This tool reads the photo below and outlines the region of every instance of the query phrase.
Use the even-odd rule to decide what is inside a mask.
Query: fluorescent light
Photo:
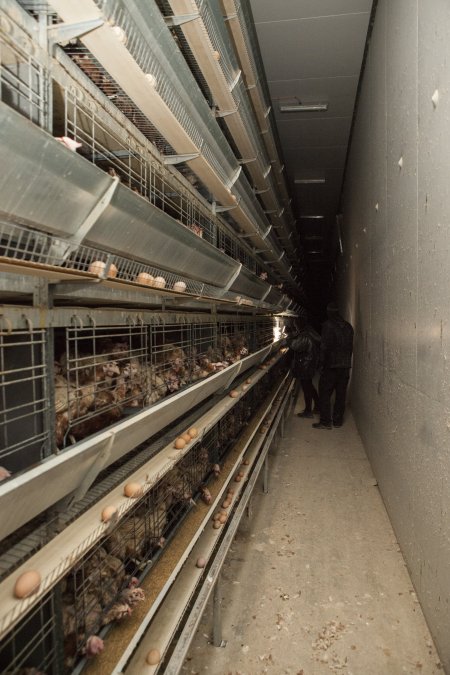
[[[322,215],[301,215],[300,218],[303,219],[322,219],[325,217]]]
[[[328,107],[328,103],[317,103],[315,104],[296,104],[280,105],[279,109],[281,113],[282,112],[312,112],[327,111]]]
[[[296,184],[303,184],[307,185],[312,184],[325,184],[326,180],[325,178],[313,178],[309,179],[295,179],[294,182]]]

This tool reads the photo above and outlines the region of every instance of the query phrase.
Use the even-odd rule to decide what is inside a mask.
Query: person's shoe
[[[304,418],[313,418],[314,416],[312,412],[304,410],[304,411],[301,412],[297,414],[297,417]]]
[[[330,424],[325,424],[321,422],[320,422],[312,424],[314,425],[311,426],[316,429],[323,429],[332,430],[332,425]]]

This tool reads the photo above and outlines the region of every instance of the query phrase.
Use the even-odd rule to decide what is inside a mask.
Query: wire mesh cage
[[[163,396],[180,390],[190,382],[190,375],[188,354],[192,351],[192,327],[189,323],[185,325],[171,324],[165,324],[158,326],[153,326],[151,334],[151,356],[152,376],[154,380],[152,398],[157,400]]]
[[[171,493],[169,481],[163,481],[143,496],[138,502],[110,531],[94,548],[75,565],[63,581],[63,602],[65,667],[71,669],[89,648],[89,638],[101,634],[102,630],[111,623],[123,620],[130,616],[136,604],[144,599],[143,591],[139,587],[138,579],[164,546],[165,539],[186,509],[185,504],[176,501],[175,487]]]
[[[6,472],[16,473],[40,461],[49,451],[49,417],[50,405],[47,387],[47,344],[48,334],[44,328],[34,330],[16,330],[6,334],[0,332],[0,462]]]
[[[261,349],[264,347],[270,345],[274,341],[275,335],[274,318],[269,316],[259,318],[257,324],[257,329],[255,335],[255,349]]]
[[[115,326],[89,328],[69,327],[64,330],[65,336],[64,352],[59,344],[60,353],[55,364],[55,438],[57,447],[65,447],[69,436],[72,442],[83,438],[120,419],[128,408],[138,408],[144,405],[147,390],[148,334],[147,326]]]
[[[31,37],[8,15],[4,14],[0,7],[0,17],[3,17],[3,26],[6,30],[0,30],[0,97],[2,101],[38,125],[42,126],[46,124],[48,112],[48,99],[47,95],[48,77],[47,71],[35,56],[35,51],[31,46]]]
[[[222,319],[219,323],[219,347],[223,355],[224,360],[230,363],[234,363],[255,350],[256,342],[257,322],[253,321],[239,320],[232,320]]]
[[[0,671],[5,675],[58,675],[63,672],[58,668],[59,658],[59,645],[60,645],[58,621],[60,614],[57,599],[57,591],[53,590],[42,599],[37,605],[2,641],[0,645]]]

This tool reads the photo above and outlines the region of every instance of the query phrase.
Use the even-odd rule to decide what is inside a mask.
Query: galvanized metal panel
[[[248,270],[245,268],[241,268],[239,275],[233,283],[230,289],[232,293],[242,294],[255,299],[262,299],[267,292],[268,288],[268,283],[260,279]]]
[[[291,118],[290,113],[286,113],[278,121],[278,126],[281,142],[293,149],[314,147],[312,148],[346,145],[348,141],[351,123],[351,117],[325,117],[327,116],[299,120]]]
[[[343,75],[355,75],[359,73],[365,41],[369,17],[367,13],[310,18],[309,19],[289,20],[270,23],[260,23],[256,26],[268,80],[285,80],[312,77],[327,77]]]
[[[323,17],[329,15],[334,15],[365,12],[370,12],[372,0],[340,0],[339,3],[334,0],[285,0],[281,3],[275,3],[271,0],[252,0],[252,10],[256,22],[277,21],[314,17]]]
[[[297,147],[294,149],[289,147],[285,148],[284,155],[288,169],[291,175],[295,175],[295,171],[298,170],[299,162],[299,158],[301,158],[301,167],[314,168],[319,169],[323,167],[334,168],[344,168],[347,146],[345,145],[340,146],[324,147],[307,147],[309,148]]]
[[[297,96],[302,102],[315,102],[328,101],[329,107],[325,115],[352,116],[354,101],[358,83],[358,75],[340,75],[342,76],[286,80],[282,79],[268,82],[271,97],[274,103],[279,99],[286,99],[286,104],[291,97]],[[301,113],[288,113],[289,118],[307,119],[317,117],[317,113],[311,112],[303,112]],[[276,119],[286,117],[287,113],[279,113],[279,106],[275,104],[273,108]],[[324,117],[324,112],[319,114]]]
[[[158,267],[192,278],[219,286],[225,286],[238,268],[238,263],[176,221],[170,216],[143,199],[139,198],[132,191],[120,185],[111,203],[93,227],[87,240],[90,244],[112,250],[131,258],[146,261]]]
[[[430,4],[407,0],[379,0],[352,148],[346,186],[345,211],[349,241],[342,270],[342,287],[350,290],[352,311],[360,316],[355,348],[355,373],[352,393],[357,421],[428,623],[445,669],[450,668],[450,612],[449,608],[450,512],[449,367],[450,332],[448,328],[450,271],[450,192],[447,173],[450,131],[450,104],[448,94],[447,65],[450,59],[450,8],[444,0]],[[372,227],[366,244],[357,231],[362,216]],[[368,299],[363,266],[369,263],[371,270]],[[370,185],[360,163],[364,155],[371,172]],[[365,299],[371,305],[370,316],[357,304]],[[354,266],[354,244],[358,243],[359,268]],[[370,118],[369,135],[364,131]]]
[[[2,102],[0,102],[0,142],[2,149],[2,164],[4,168],[0,176],[0,211],[16,221],[31,224],[35,227],[64,236],[73,235],[111,183],[112,178],[81,158]]]

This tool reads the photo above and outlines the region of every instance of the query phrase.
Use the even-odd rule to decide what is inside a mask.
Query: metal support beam
[[[236,170],[234,174],[230,180],[228,184],[228,188],[231,189],[231,188],[235,183],[239,177],[242,171],[242,166],[240,165]]]
[[[238,163],[242,165],[251,163],[257,160],[257,158],[255,157],[247,159],[238,159]]]
[[[77,249],[87,235],[95,224],[98,219],[109,205],[115,192],[121,180],[117,176],[112,178],[112,182],[103,195],[99,199],[94,207],[82,223],[74,235],[67,239],[54,239],[50,248],[50,255],[65,260],[73,251]]]
[[[181,163],[190,161],[199,157],[201,153],[191,153],[187,154],[168,155],[163,157],[163,161],[164,165],[175,165]]]
[[[220,213],[229,211],[237,207],[239,202],[240,201],[238,201],[234,204],[230,206],[217,206],[216,202],[215,201],[211,203],[211,208],[213,215]]]
[[[223,111],[215,109],[214,114],[216,118],[224,118],[231,115],[236,113],[238,111],[238,107],[235,108],[231,110],[227,110]]]
[[[190,13],[192,14],[178,15],[168,16],[164,17],[165,24],[170,27],[179,26],[199,18],[201,14],[197,13]]]
[[[223,640],[222,635],[221,605],[222,604],[221,593],[221,574],[219,573],[214,587],[213,602],[213,643],[215,647],[225,647],[227,643]]]
[[[269,467],[268,462],[268,454],[266,454],[264,461],[263,470],[264,468],[263,479],[263,492],[264,494],[268,494],[269,490],[268,485]]]
[[[103,25],[104,21],[101,19],[93,19],[93,20],[71,23],[61,23],[50,26],[47,28],[49,41],[50,45],[57,45],[55,44],[65,45],[72,39],[78,38],[89,33]]]
[[[231,84],[230,88],[230,92],[232,92],[237,85],[242,76],[242,72],[243,71],[239,70],[235,78]]]

